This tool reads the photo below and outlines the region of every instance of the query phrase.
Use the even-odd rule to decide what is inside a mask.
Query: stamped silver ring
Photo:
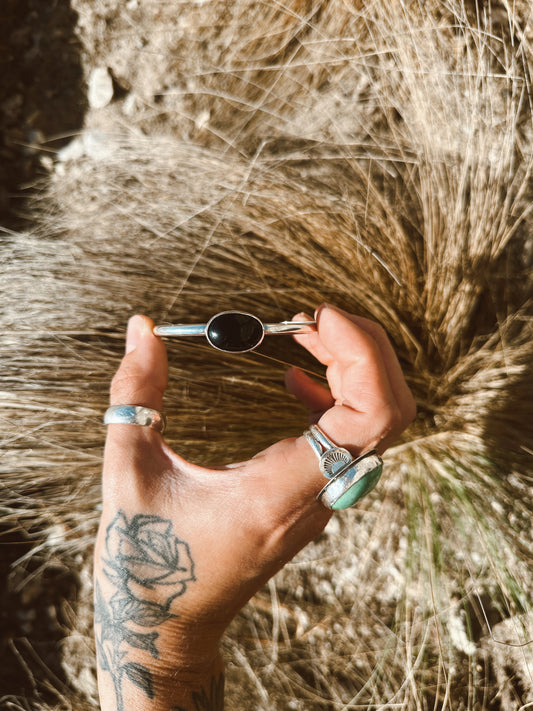
[[[349,451],[344,448],[338,446],[332,442],[318,426],[313,425],[303,434],[313,449],[319,460],[319,466],[320,470],[327,478],[331,478],[353,459]]]
[[[329,481],[318,494],[317,499],[327,508],[333,510],[340,510],[353,506],[371,491],[375,487],[381,476],[383,468],[383,462],[374,449],[353,459],[348,451],[332,442],[318,426],[313,425],[303,434],[319,459],[319,468]]]
[[[154,409],[141,406],[127,405],[116,405],[108,408],[104,416],[104,424],[128,424],[145,426],[155,430],[162,434],[165,430],[166,424],[166,418],[164,414]]]
[[[272,324],[263,324],[259,318],[247,313],[235,311],[225,311],[215,315],[205,324],[183,324],[159,325],[154,328],[154,334],[161,336],[177,337],[198,336],[204,336],[212,347],[223,352],[234,353],[244,353],[256,349],[262,342],[265,335],[278,334],[311,333],[316,330],[316,321],[312,320],[302,321],[284,321]]]

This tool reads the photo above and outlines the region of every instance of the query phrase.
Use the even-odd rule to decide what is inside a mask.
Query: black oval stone
[[[264,327],[259,319],[249,314],[238,312],[223,312],[212,317],[207,326],[206,337],[209,343],[216,348],[223,351],[236,353],[249,351],[258,346],[264,338]]]

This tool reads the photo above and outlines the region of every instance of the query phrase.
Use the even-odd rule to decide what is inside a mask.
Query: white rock
[[[100,161],[104,161],[110,158],[116,150],[116,143],[110,135],[98,130],[86,130],[57,153],[57,158],[56,173],[60,164],[79,159],[85,156],[94,160]]]
[[[49,172],[52,172],[54,167],[53,159],[49,156],[41,156],[40,159],[40,163],[45,170]]]
[[[134,115],[138,108],[138,103],[137,98],[134,93],[129,93],[125,99],[122,106],[122,111],[126,116],[130,117]]]
[[[46,536],[45,545],[52,547],[56,547],[61,545],[66,542],[66,536],[67,532],[66,527],[62,524],[55,524],[49,528],[47,538]]]
[[[108,134],[98,130],[91,130],[83,132],[83,145],[85,155],[93,160],[102,161],[109,159],[115,151],[116,147],[116,144]]]
[[[65,146],[58,151],[56,155],[58,161],[62,163],[81,158],[85,152],[82,137],[76,137]]]
[[[113,96],[113,85],[111,76],[106,67],[97,67],[90,74],[88,82],[88,100],[90,107],[96,109],[105,107],[109,104]]]

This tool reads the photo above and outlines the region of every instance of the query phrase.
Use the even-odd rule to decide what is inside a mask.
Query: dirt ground
[[[81,47],[75,33],[76,13],[71,9],[69,0],[56,0],[44,3],[39,0],[3,0],[0,9],[0,222],[5,228],[17,223],[24,211],[24,194],[45,171],[42,166],[42,157],[69,141],[73,133],[82,127],[87,102],[84,78],[80,57]]]

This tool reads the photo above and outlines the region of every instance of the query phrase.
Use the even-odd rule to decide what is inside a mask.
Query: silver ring
[[[318,426],[313,425],[303,434],[319,459],[320,470],[330,480],[319,493],[317,499],[327,508],[331,510],[340,510],[353,506],[371,491],[377,484],[381,476],[383,468],[383,462],[375,450],[367,452],[356,458],[352,458],[349,452],[333,443]]]
[[[311,425],[311,427],[303,434],[313,449],[319,460],[319,467],[321,472],[328,478],[332,478],[347,464],[351,462],[353,458],[349,451],[344,448],[338,446],[330,440],[320,428],[315,425]]]
[[[164,414],[154,409],[141,406],[125,405],[116,405],[108,408],[104,416],[104,424],[131,424],[149,427],[161,433],[165,432],[166,422],[166,418]]]
[[[371,451],[354,460],[338,473],[334,478],[330,480],[318,494],[317,499],[327,508],[333,510],[340,510],[354,506],[374,488],[380,479],[383,469],[383,461],[375,451]]]
[[[245,353],[257,348],[262,342],[265,335],[276,334],[310,333],[316,331],[316,321],[312,320],[304,321],[285,321],[273,324],[263,324],[261,320],[252,314],[235,311],[225,311],[215,315],[205,324],[185,324],[159,325],[154,328],[154,334],[160,336],[182,337],[187,336],[205,336],[210,345],[220,351],[231,353]]]

